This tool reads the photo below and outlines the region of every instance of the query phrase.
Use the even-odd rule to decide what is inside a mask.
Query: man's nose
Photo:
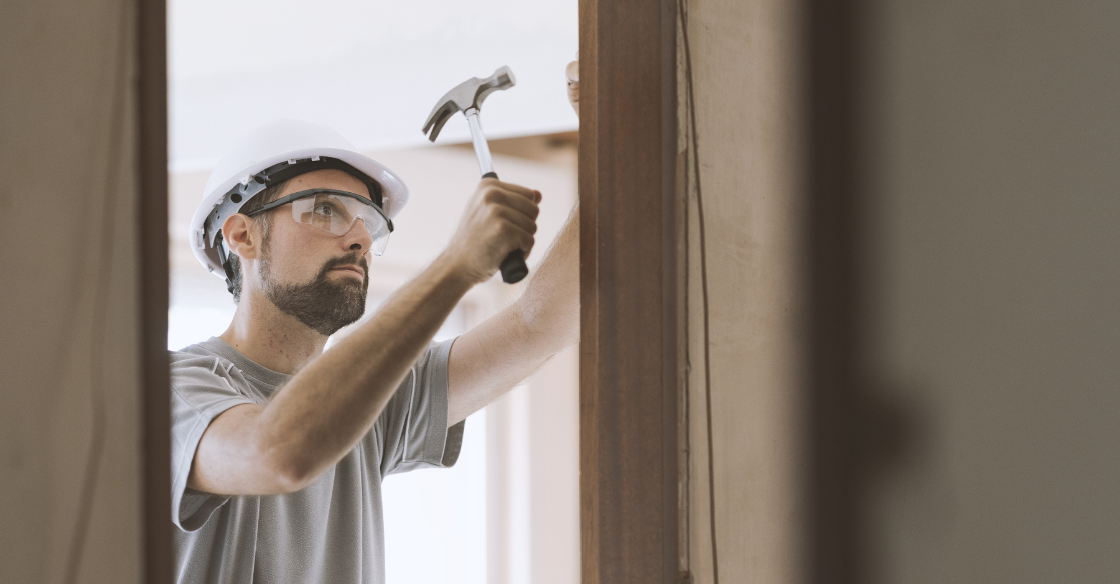
[[[372,249],[373,238],[366,224],[366,220],[361,216],[357,216],[352,223],[348,232],[342,238],[342,244],[348,251],[367,252]]]

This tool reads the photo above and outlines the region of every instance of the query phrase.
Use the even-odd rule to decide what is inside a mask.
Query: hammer
[[[462,111],[469,124],[475,151],[483,178],[498,178],[493,168],[490,151],[479,121],[479,111],[482,103],[488,95],[495,91],[507,89],[515,84],[515,77],[507,65],[498,69],[490,76],[484,79],[474,77],[460,84],[445,94],[436,104],[424,125],[423,131],[426,135],[431,128],[430,141],[434,142],[445,123],[457,112]],[[511,252],[502,262],[501,269],[503,280],[507,283],[515,283],[523,279],[528,273],[522,250],[518,249]]]

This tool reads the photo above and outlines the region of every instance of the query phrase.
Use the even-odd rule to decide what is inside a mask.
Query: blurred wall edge
[[[696,583],[713,581],[713,532],[721,582],[891,583],[1109,582],[1120,572],[1120,462],[1120,139],[1120,4],[1083,1],[971,2],[688,0],[683,3],[691,70],[708,273],[711,401],[706,400],[699,211],[684,66],[682,70],[680,125],[688,181],[686,437],[681,562]]]
[[[162,93],[165,79],[141,79],[138,37],[162,42],[162,17],[148,33],[138,27],[138,3],[132,0],[96,0],[82,3],[47,1],[6,3],[0,25],[0,404],[0,570],[4,582],[139,582],[145,579],[142,396],[141,225],[148,208],[141,204],[141,165],[156,160],[155,198],[166,197],[165,143],[144,142],[139,116],[160,118],[164,105],[158,101],[144,114],[138,103],[143,91]],[[163,46],[156,47],[155,69],[162,70]],[[160,154],[140,156],[141,145]],[[155,284],[166,286],[166,268]],[[165,216],[156,231],[166,235]]]

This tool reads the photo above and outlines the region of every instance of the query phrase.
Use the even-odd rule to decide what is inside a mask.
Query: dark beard
[[[260,274],[266,296],[281,311],[297,318],[300,322],[324,336],[329,336],[343,327],[359,320],[364,314],[369,281],[367,260],[356,253],[327,261],[314,280],[304,284],[277,284],[270,278],[270,264],[266,250],[260,265]],[[359,265],[365,273],[362,284],[347,279],[341,282],[331,281],[328,276],[329,270],[344,265]]]

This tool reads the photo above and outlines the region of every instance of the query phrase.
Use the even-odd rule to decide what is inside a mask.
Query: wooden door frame
[[[806,57],[806,107],[804,113],[807,129],[806,254],[804,259],[808,293],[807,396],[807,504],[806,581],[833,584],[859,583],[868,579],[864,564],[870,548],[860,520],[860,505],[866,495],[862,474],[869,466],[861,447],[866,438],[870,421],[861,418],[864,398],[858,365],[865,341],[860,300],[864,295],[863,269],[859,259],[865,211],[860,164],[864,158],[859,89],[865,66],[862,41],[867,24],[866,7],[856,0],[811,0],[804,2]]]
[[[676,324],[682,293],[673,285],[681,270],[678,252],[681,208],[676,196],[677,171],[676,1],[580,0],[581,117],[579,171],[581,238],[580,458],[582,574],[584,584],[688,581],[687,574],[677,573],[678,526],[688,524],[677,503],[676,452],[686,444],[676,431],[676,396],[682,360],[674,350],[686,341]],[[843,584],[865,580],[866,536],[860,531],[861,473],[858,356],[862,340],[857,299],[861,296],[861,267],[858,260],[861,208],[859,87],[862,61],[860,38],[867,17],[858,1],[802,1],[805,105],[805,253],[802,259],[807,289],[806,478],[805,581]]]
[[[679,351],[680,222],[681,210],[678,190],[676,0],[579,0],[581,113],[579,171],[581,246],[580,455],[582,581],[586,584],[678,582],[678,428],[677,409],[681,357]]]
[[[171,466],[169,357],[167,348],[169,292],[168,179],[167,43],[166,0],[136,0],[136,34],[138,125],[138,165],[140,192],[138,205],[140,253],[140,303],[141,421],[143,485],[142,519],[143,580],[151,584],[173,582],[171,503]]]

